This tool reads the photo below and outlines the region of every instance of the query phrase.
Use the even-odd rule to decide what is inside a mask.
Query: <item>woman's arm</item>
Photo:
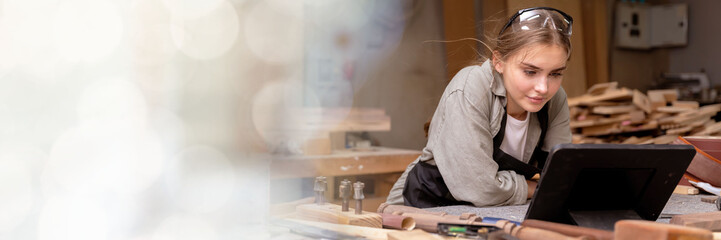
[[[523,176],[511,171],[498,171],[498,164],[492,159],[493,147],[493,136],[490,129],[489,117],[492,103],[482,104],[469,100],[465,95],[464,91],[459,89],[452,92],[443,100],[443,113],[435,117],[432,123],[429,144],[436,163],[451,193],[457,200],[470,202],[477,206],[508,205],[525,203],[528,195],[528,185]]]

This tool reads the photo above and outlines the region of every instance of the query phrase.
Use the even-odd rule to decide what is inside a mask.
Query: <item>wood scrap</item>
[[[573,106],[582,105],[588,103],[603,101],[618,100],[631,99],[634,93],[630,89],[624,88],[617,89],[610,91],[608,91],[600,95],[595,96],[587,94],[581,96],[576,98],[568,98],[568,106]]]
[[[633,111],[637,109],[637,107],[633,105],[622,105],[620,106],[602,106],[594,107],[592,111],[595,114],[605,114],[610,115],[615,114],[628,113]]]
[[[617,89],[618,83],[619,82],[608,82],[606,83],[602,83],[596,84],[591,87],[587,90],[587,94],[594,96],[600,95],[609,91],[611,91]]]
[[[701,106],[700,105],[698,102],[694,101],[673,101],[672,104],[673,107],[686,108],[693,109],[697,109]]]
[[[662,106],[664,107],[660,107],[656,108],[656,111],[660,112],[671,113],[680,113],[689,111],[693,111],[693,109],[688,108],[684,107],[668,106]]]
[[[639,91],[634,89],[633,94],[633,98],[632,100],[633,104],[647,113],[651,113],[652,112],[652,108],[649,100],[648,97]]]
[[[526,240],[545,240],[549,239],[558,240],[575,240],[590,239],[586,236],[580,236],[574,237],[562,234],[557,232],[533,227],[521,226],[517,226],[516,224],[506,220],[498,220],[495,225],[500,228],[505,232],[519,239]]]
[[[668,144],[672,142],[679,137],[677,136],[679,135],[663,135],[653,139],[653,144]]]
[[[612,240],[614,236],[613,233],[614,232],[602,230],[577,226],[545,221],[538,220],[532,219],[527,219],[522,222],[523,226],[531,227],[541,229],[557,232],[568,236],[575,237],[587,236],[597,240]]]
[[[683,226],[694,227],[701,228],[713,231],[721,231],[721,211],[714,211],[716,212],[699,213],[679,215],[673,216],[669,223]]]
[[[699,189],[696,188],[692,186],[681,185],[677,185],[673,193],[685,195],[695,195],[699,194]]]
[[[695,127],[688,125],[690,126],[687,126],[679,128],[670,129],[666,131],[667,134],[676,135],[680,135],[691,131]]]
[[[382,220],[382,224],[384,228],[396,229],[403,230],[412,230],[415,228],[416,224],[414,219],[407,216],[397,215],[392,214],[380,213]]]
[[[660,90],[651,90],[647,91],[647,94],[651,102],[662,101],[665,103],[669,103],[678,100],[678,96],[679,94],[677,89],[664,89]]]
[[[569,124],[573,134],[573,143],[614,143],[637,144],[667,144],[677,136],[706,136],[721,135],[721,123],[717,124],[712,118],[721,111],[721,104],[717,104],[702,106],[696,101],[680,100],[678,90],[672,89],[650,90],[645,94],[640,91],[623,88],[613,84],[603,84],[599,86],[592,86],[587,93],[581,96],[567,99],[571,110],[571,120]]]
[[[614,240],[668,240],[677,239],[712,240],[712,232],[708,230],[694,227],[683,226],[668,224],[639,220],[623,220],[616,222],[614,229]]]

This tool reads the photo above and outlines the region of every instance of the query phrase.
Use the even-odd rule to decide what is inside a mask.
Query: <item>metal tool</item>
[[[351,181],[344,179],[344,180],[340,182],[339,191],[339,195],[342,200],[342,212],[348,212],[349,210],[349,199],[351,195]]]
[[[502,230],[496,226],[492,225],[472,225],[462,224],[442,223],[438,223],[437,227],[438,229],[438,233],[442,235],[450,236],[458,238],[477,239],[489,239],[489,233]]]
[[[318,176],[320,177],[316,177],[314,184],[314,190],[316,194],[315,204],[322,205],[325,203],[325,192],[327,189],[327,182],[326,177],[322,176]]]
[[[721,211],[721,197],[705,197],[701,199],[704,202],[712,203],[715,204],[716,208]]]
[[[354,194],[354,198],[356,202],[355,214],[362,214],[362,199],[364,199],[363,191],[364,185],[365,184],[357,180],[357,182],[353,184]]]

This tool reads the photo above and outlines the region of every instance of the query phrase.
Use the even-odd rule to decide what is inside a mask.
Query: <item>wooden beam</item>
[[[609,66],[608,62],[609,48],[609,40],[608,15],[607,1],[597,0],[581,1],[581,15],[584,32],[583,40],[585,49],[586,63],[586,83],[588,87],[598,83],[604,83],[609,81]]]
[[[480,57],[476,53],[478,46],[477,42],[471,40],[455,41],[466,38],[472,38],[476,39],[477,36],[476,31],[475,2],[474,0],[443,0],[443,7],[444,31],[445,40],[451,42],[446,42],[447,80],[450,81],[455,74],[461,69],[471,64]]]

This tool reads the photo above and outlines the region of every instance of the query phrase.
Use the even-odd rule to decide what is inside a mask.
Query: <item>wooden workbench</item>
[[[334,150],[330,155],[300,156],[277,156],[272,158],[270,166],[271,187],[282,188],[281,184],[286,184],[294,179],[310,181],[317,176],[324,176],[328,178],[328,190],[325,197],[335,203],[340,203],[337,194],[337,185],[340,180],[348,179],[353,182],[360,180],[367,184],[364,190],[366,199],[364,199],[363,209],[367,211],[375,211],[380,204],[384,202],[390,189],[402,172],[407,168],[408,164],[417,159],[422,151],[379,147],[373,147],[369,149],[359,150],[348,149]],[[303,197],[313,196],[312,184],[296,184],[303,188]],[[271,189],[271,193],[275,192]]]
[[[713,195],[700,194],[698,195],[683,195],[674,193],[668,201],[657,222],[668,223],[672,215],[679,214],[685,214],[717,211],[714,204],[700,201],[702,197],[708,197]],[[522,205],[493,207],[477,207],[460,205],[431,208],[425,210],[434,211],[446,212],[453,215],[459,215],[463,213],[473,213],[479,216],[494,217],[507,219],[515,221],[523,221],[529,204]]]

